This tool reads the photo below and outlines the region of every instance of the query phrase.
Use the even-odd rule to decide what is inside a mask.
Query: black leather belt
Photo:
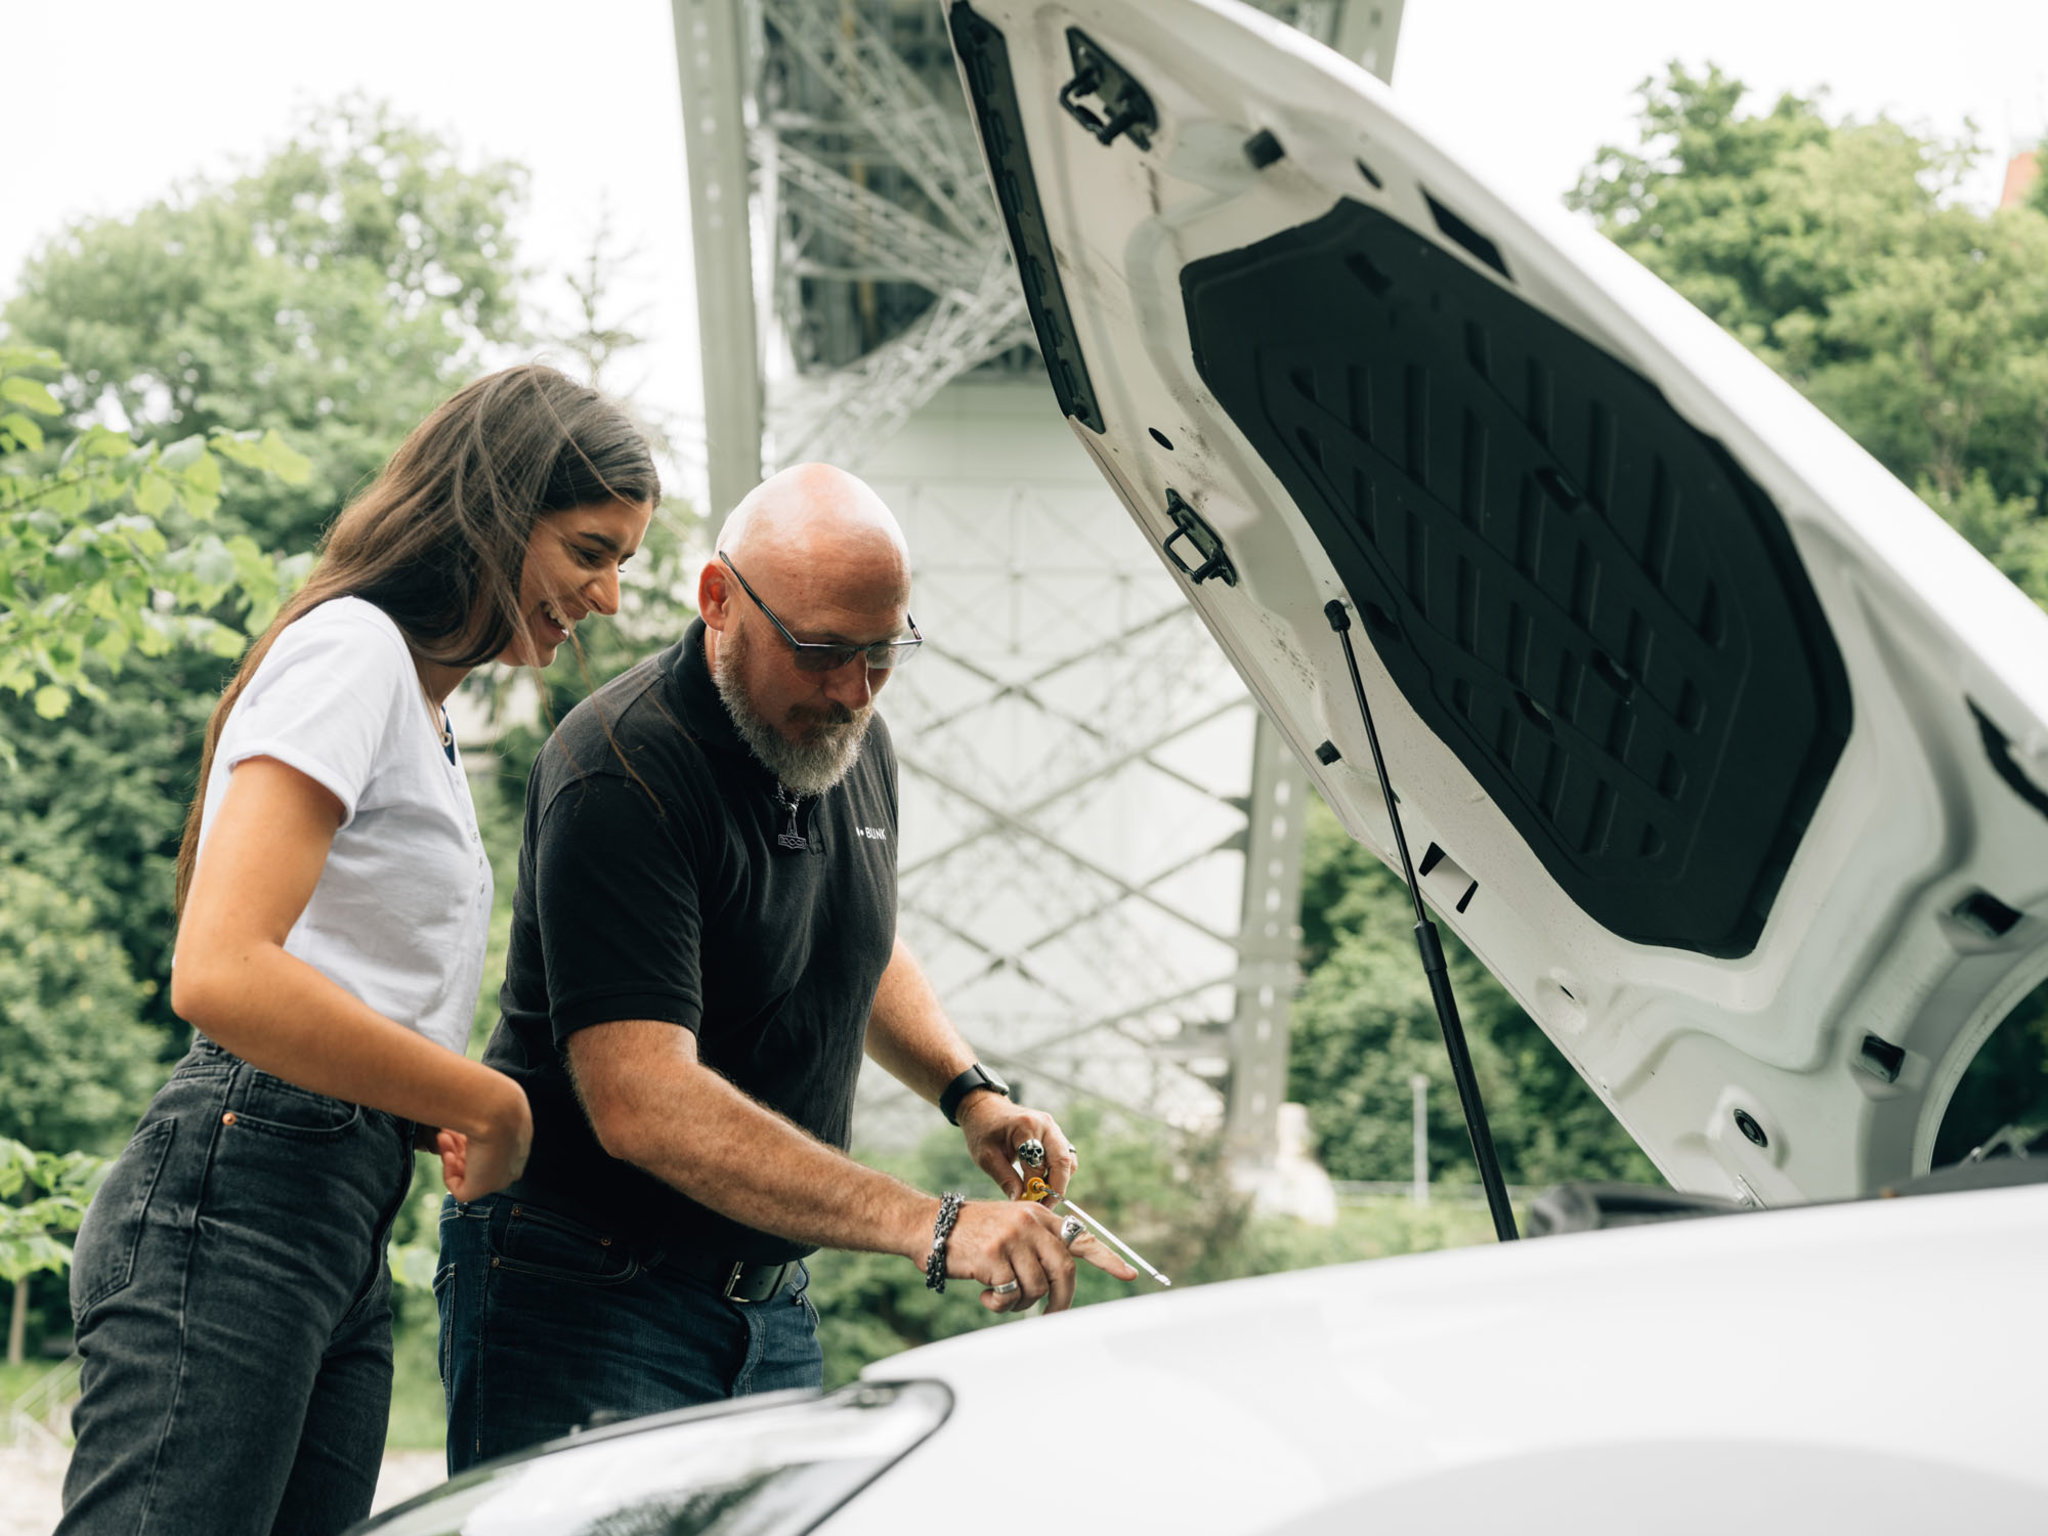
[[[720,1259],[713,1256],[671,1253],[662,1262],[685,1276],[708,1286],[727,1299],[744,1304],[756,1304],[773,1298],[798,1272],[799,1260],[780,1264],[756,1264]]]

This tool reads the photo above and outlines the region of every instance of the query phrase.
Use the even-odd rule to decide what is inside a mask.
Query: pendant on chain
[[[793,795],[779,782],[776,786],[776,802],[788,815],[788,827],[778,834],[776,840],[779,847],[791,850],[800,850],[808,847],[808,840],[798,829],[798,811],[802,798]]]

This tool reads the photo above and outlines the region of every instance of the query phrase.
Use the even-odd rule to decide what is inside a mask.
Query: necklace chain
[[[452,748],[453,742],[452,728],[445,706],[436,704],[426,686],[424,677],[420,681],[421,694],[429,710],[429,721],[444,751]]]

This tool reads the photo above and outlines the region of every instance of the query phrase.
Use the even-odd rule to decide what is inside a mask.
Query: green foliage
[[[107,1160],[80,1151],[58,1155],[36,1152],[17,1141],[0,1137],[0,1282],[14,1282],[41,1271],[62,1274],[69,1266],[71,1250],[64,1238],[76,1232],[88,1202],[106,1172]]]
[[[135,981],[119,944],[104,931],[91,901],[24,867],[0,865],[0,1062],[0,1135],[44,1146],[103,1148],[123,1137],[159,1080],[156,1033],[141,1022],[139,1007],[153,988]]]
[[[1288,1096],[1307,1106],[1319,1156],[1334,1178],[1364,1180],[1406,1180],[1412,1171],[1412,1075],[1427,1077],[1431,1179],[1476,1179],[1439,1026],[1413,938],[1412,908],[1398,878],[1347,836],[1327,805],[1311,802],[1305,845],[1303,919],[1306,980],[1292,1017]],[[1452,934],[1443,934],[1454,988],[1497,1148],[1510,1181],[1540,1183],[1573,1178],[1656,1179],[1654,1169],[1561,1053]]]
[[[221,428],[159,446],[95,424],[76,431],[58,451],[34,417],[56,417],[62,408],[37,374],[63,374],[63,360],[48,349],[0,346],[0,398],[20,408],[0,415],[0,689],[31,698],[36,715],[48,721],[63,717],[76,696],[106,697],[96,674],[119,669],[131,656],[158,657],[179,646],[197,646],[224,658],[238,654],[247,637],[215,615],[225,602],[245,611],[252,624],[266,624],[302,572],[302,566],[272,560],[247,537],[210,528],[220,504],[223,462],[270,473],[287,484],[305,479],[306,463],[274,432],[237,434]]]
[[[307,455],[311,472],[293,484],[250,487],[236,501],[236,523],[264,548],[304,551],[349,496],[373,476],[402,436],[499,346],[519,340],[517,267],[508,225],[523,200],[524,172],[504,162],[465,167],[451,144],[371,103],[348,102],[312,115],[293,138],[250,173],[226,184],[199,184],[128,217],[87,221],[49,242],[27,264],[4,317],[18,340],[60,350],[72,366],[53,392],[74,417],[114,412],[152,442],[166,443],[227,428],[282,432]]]
[[[1603,230],[1792,381],[2030,594],[2048,603],[2048,537],[2042,532],[2048,468],[2048,198],[1987,215],[1962,204],[1957,189],[1981,147],[1917,134],[1889,121],[1831,121],[1814,101],[1787,95],[1765,113],[1742,114],[1745,86],[1711,67],[1700,75],[1673,64],[1663,79],[1644,82],[1637,145],[1602,149],[1571,198]]]
[[[29,702],[0,695],[0,730],[18,744],[16,770],[0,774],[0,849],[7,860],[92,903],[100,930],[116,942],[130,974],[153,984],[140,1012],[164,1031],[160,1058],[167,1060],[183,1048],[182,1030],[173,1029],[166,988],[175,929],[171,920],[174,857],[195,770],[197,743],[228,664],[208,654],[181,652],[162,658],[132,661],[107,685],[104,701],[79,701],[60,722],[36,718]],[[0,924],[14,927],[13,917],[0,910]]]

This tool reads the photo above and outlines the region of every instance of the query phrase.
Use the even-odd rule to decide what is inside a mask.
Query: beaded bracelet
[[[965,1197],[958,1192],[948,1192],[941,1197],[941,1204],[934,1226],[934,1241],[925,1265],[925,1281],[928,1288],[942,1294],[946,1283],[946,1258],[947,1244]]]

